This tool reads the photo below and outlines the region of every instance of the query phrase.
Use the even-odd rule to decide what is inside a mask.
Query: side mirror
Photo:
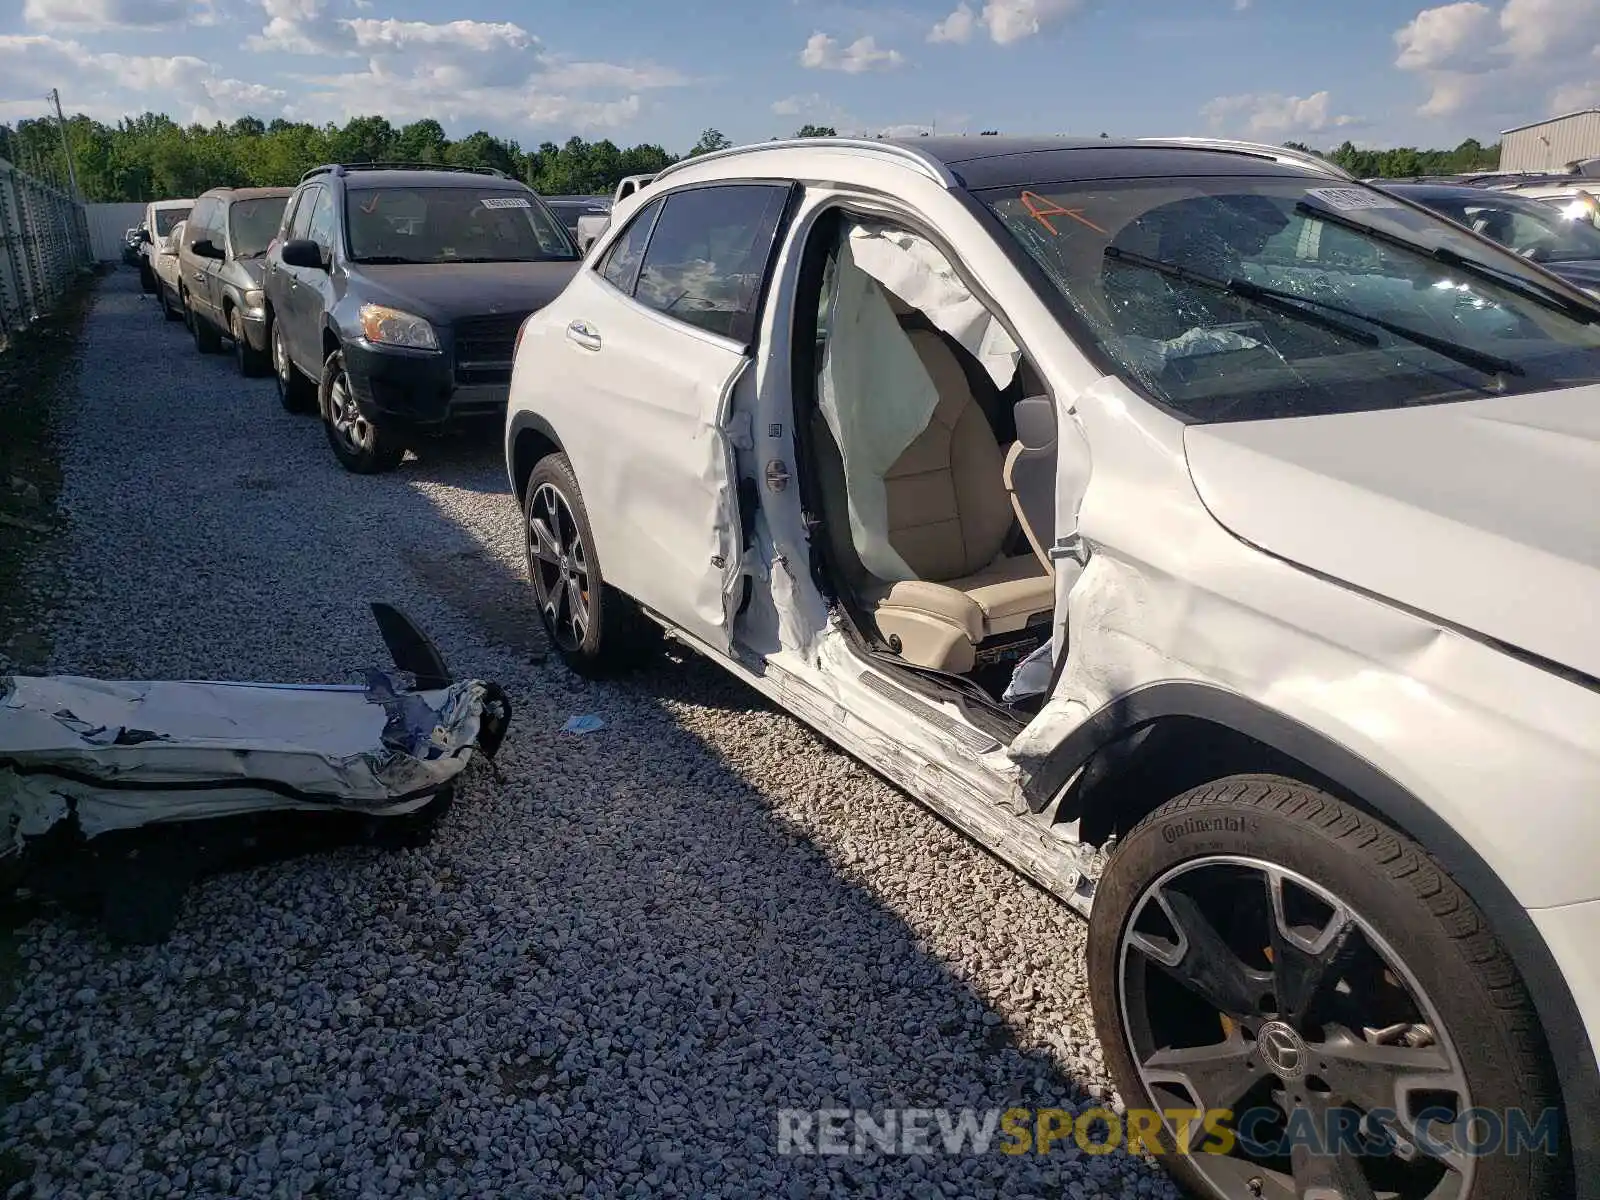
[[[322,249],[317,243],[308,239],[293,239],[284,243],[282,251],[282,260],[286,266],[320,270],[325,270],[327,265],[324,260]]]
[[[224,253],[210,239],[202,238],[192,242],[190,246],[191,252],[197,256],[205,258],[221,259]]]
[[[145,227],[141,227],[138,231],[137,237],[140,244],[151,244],[153,240],[149,229]]]

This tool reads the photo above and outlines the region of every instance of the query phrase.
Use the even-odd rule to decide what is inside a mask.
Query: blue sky
[[[387,0],[0,0],[0,121],[43,114],[43,92],[59,86],[68,109],[107,119],[151,107],[183,121],[285,116],[321,123],[374,112],[402,122],[432,115],[454,136],[480,128],[530,144],[574,135],[659,142],[680,153],[709,125],[737,141],[764,139],[814,121],[849,133],[915,130],[1127,134],[1211,133],[1330,146],[1348,138],[1362,145],[1452,145],[1469,135],[1489,142],[1504,127],[1600,102],[1600,0],[1472,0],[1432,6],[1412,0],[897,0],[588,0],[584,3]]]

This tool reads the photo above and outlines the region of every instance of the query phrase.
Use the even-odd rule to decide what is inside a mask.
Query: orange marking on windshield
[[[1020,196],[1020,200],[1033,218],[1053,235],[1059,235],[1059,230],[1048,218],[1055,216],[1065,216],[1103,235],[1109,236],[1109,232],[1084,216],[1082,209],[1069,209],[1029,191],[1023,191]]]
[[[360,206],[362,212],[369,215],[375,212],[379,204],[381,197],[381,193],[375,192],[369,202]]]

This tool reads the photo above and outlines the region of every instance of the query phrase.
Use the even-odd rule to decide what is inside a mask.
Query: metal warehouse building
[[[1575,161],[1600,156],[1600,108],[1592,108],[1503,131],[1499,169],[1503,171],[1562,171]]]

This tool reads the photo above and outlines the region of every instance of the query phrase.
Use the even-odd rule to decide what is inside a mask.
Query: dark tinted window
[[[278,196],[243,200],[237,200],[229,206],[227,213],[232,251],[236,257],[247,257],[264,253],[268,245],[277,232],[287,197]]]
[[[331,251],[333,243],[334,220],[333,215],[333,207],[329,193],[325,189],[320,191],[305,236],[317,244],[325,251]]]
[[[452,185],[454,186],[350,189],[346,195],[345,208],[350,254],[359,261],[412,263],[572,261],[579,255],[560,223],[534,194],[507,184]]]
[[[664,207],[650,238],[635,290],[636,300],[686,323],[738,341],[746,341],[753,335],[755,314],[768,257],[790,189],[784,185],[737,185],[708,186],[665,196]]]
[[[661,207],[661,200],[656,200],[642,209],[607,251],[599,266],[602,275],[614,286],[631,295],[646,245]]]
[[[288,234],[289,238],[294,240],[305,239],[308,235],[308,231],[317,200],[325,193],[321,187],[306,189],[299,197],[298,204]]]

